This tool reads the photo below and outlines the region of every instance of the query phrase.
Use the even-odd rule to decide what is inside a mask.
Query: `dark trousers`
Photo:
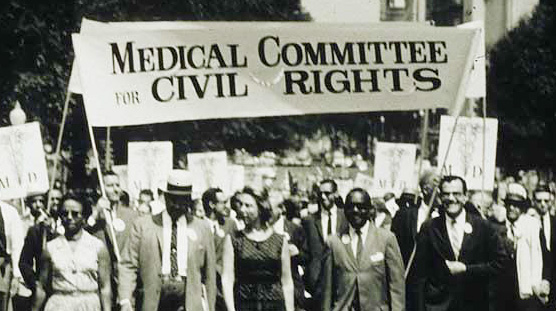
[[[12,306],[14,311],[30,311],[32,307],[32,302],[31,297],[30,297],[13,296],[11,300]],[[5,310],[5,303],[7,303],[6,298],[7,294],[3,292],[0,292],[0,307],[2,311]]]
[[[532,298],[524,299],[520,299],[518,303],[518,307],[519,311],[545,311],[552,310],[548,305],[544,305],[535,297],[530,297]]]

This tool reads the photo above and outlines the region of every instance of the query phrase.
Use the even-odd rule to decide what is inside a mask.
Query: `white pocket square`
[[[380,252],[370,255],[370,259],[372,262],[376,262],[383,261],[384,259],[384,254],[381,252]]]

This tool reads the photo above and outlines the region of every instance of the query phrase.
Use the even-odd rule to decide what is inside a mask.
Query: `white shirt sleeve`
[[[11,256],[14,277],[18,278],[22,276],[18,264],[24,241],[23,224],[19,215],[16,209],[12,206],[2,202],[1,206],[2,210],[2,214],[4,222],[6,239],[6,250]]]

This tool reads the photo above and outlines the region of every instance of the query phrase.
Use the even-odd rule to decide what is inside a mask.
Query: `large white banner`
[[[166,141],[158,141],[154,142],[128,142],[127,188],[132,199],[137,199],[140,191],[144,189],[150,189],[156,195],[158,188],[166,184],[168,175],[173,166],[173,147],[172,142]]]
[[[435,27],[379,26],[371,24],[265,23],[199,23],[204,29],[191,29],[191,24],[178,23],[175,29],[131,31],[123,32],[121,26],[114,26],[115,32],[100,31],[73,35],[79,78],[89,121],[94,126],[129,125],[187,120],[392,110],[409,110],[444,107],[451,108],[464,99],[465,88],[475,53],[473,40],[476,30]]]
[[[392,192],[398,195],[402,192],[404,188],[410,187],[414,187],[416,183],[416,179],[414,174],[415,170],[416,152],[416,144],[377,142],[375,152],[375,161],[374,165],[373,184],[374,191],[373,196],[381,196],[388,192]]]
[[[444,166],[442,170],[443,175],[457,175],[463,177],[466,181],[469,189],[483,189],[483,180],[485,190],[493,190],[494,184],[497,138],[497,130],[498,120],[491,118],[487,118],[485,122],[487,127],[483,127],[483,119],[479,118],[459,117],[447,158]],[[449,116],[441,116],[438,159],[442,162],[446,154],[456,119],[457,118]],[[487,129],[483,132],[483,128]]]
[[[29,194],[34,193],[45,193],[49,188],[48,176],[45,156],[39,124],[38,121],[21,125],[5,127],[0,128],[0,199],[5,200],[25,197]]]

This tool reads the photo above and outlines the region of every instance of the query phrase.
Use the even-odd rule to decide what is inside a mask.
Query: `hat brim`
[[[187,190],[183,191],[177,190],[167,190],[167,189],[163,187],[159,187],[158,189],[162,192],[166,194],[178,196],[190,196],[192,195],[192,191]]]
[[[507,194],[504,200],[507,200],[515,202],[526,202],[526,198],[523,197],[523,196],[516,194]]]

